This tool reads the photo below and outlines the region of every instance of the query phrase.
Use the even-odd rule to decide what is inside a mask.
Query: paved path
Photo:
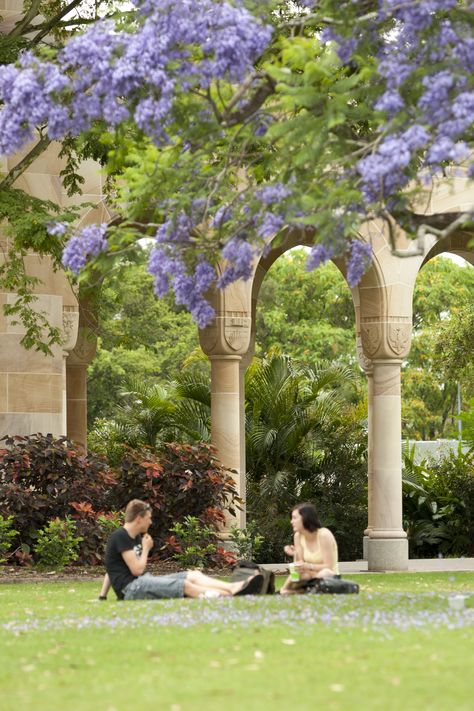
[[[408,566],[408,572],[454,572],[458,571],[465,572],[474,572],[474,558],[437,558],[433,559],[415,559],[409,560]],[[347,562],[339,562],[339,567],[341,574],[352,574],[368,572],[368,565],[366,560],[358,560]],[[283,573],[287,572],[287,563],[279,564],[263,564],[262,567],[269,569],[277,573]]]

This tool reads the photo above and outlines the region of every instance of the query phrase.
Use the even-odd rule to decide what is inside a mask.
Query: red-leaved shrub
[[[113,492],[113,508],[123,509],[128,501],[134,498],[146,500],[153,508],[153,521],[150,532],[156,543],[153,552],[155,556],[162,549],[166,552],[170,528],[186,516],[195,516],[205,525],[217,531],[224,521],[224,510],[229,510],[230,514],[235,514],[235,507],[240,504],[231,472],[219,465],[214,448],[207,444],[190,445],[186,444],[167,443],[159,454],[154,454],[149,451],[139,452],[130,452],[123,460]]]
[[[95,513],[109,509],[110,493],[115,483],[114,474],[103,459],[85,452],[82,448],[63,437],[55,438],[51,435],[34,434],[36,435],[4,437],[0,441],[3,445],[0,451],[0,514],[13,516],[13,524],[20,534],[21,543],[30,546],[35,543],[37,531],[45,526],[52,518],[64,519],[67,515],[78,515],[78,510],[71,504],[76,503]],[[84,526],[79,532],[84,539],[81,545],[82,551],[91,550],[98,545],[99,535],[92,527]],[[79,560],[83,563],[94,561],[95,557],[91,555],[88,560]]]

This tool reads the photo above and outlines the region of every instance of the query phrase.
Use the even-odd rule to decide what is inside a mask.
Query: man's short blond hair
[[[127,505],[125,511],[125,522],[130,523],[135,520],[139,516],[143,516],[149,511],[151,511],[151,505],[139,499],[132,499]]]

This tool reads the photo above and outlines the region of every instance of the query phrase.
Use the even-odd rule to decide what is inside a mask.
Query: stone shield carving
[[[240,316],[234,316],[225,318],[224,331],[224,337],[227,344],[231,349],[237,352],[238,351],[247,350],[250,341],[251,321],[250,317]]]
[[[371,324],[362,325],[361,332],[361,339],[364,352],[367,357],[372,357],[377,351],[380,345],[381,339],[381,334],[379,325]]]
[[[409,349],[411,338],[411,330],[412,332],[411,324],[396,324],[390,324],[388,330],[388,342],[391,349],[397,356],[407,353]]]

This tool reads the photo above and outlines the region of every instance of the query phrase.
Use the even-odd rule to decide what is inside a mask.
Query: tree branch
[[[410,213],[410,222],[417,227],[416,248],[408,250],[399,250],[394,247],[394,237],[391,237],[392,253],[396,256],[404,258],[415,256],[423,256],[425,253],[425,235],[430,234],[434,235],[439,239],[445,238],[452,234],[457,230],[461,228],[465,231],[474,233],[473,209],[473,211],[436,213],[432,215],[425,215],[414,213]],[[397,216],[386,216],[385,217],[390,229],[392,228],[392,219]]]
[[[43,28],[31,41],[31,45],[33,46],[39,43],[51,30],[60,20],[70,12],[83,1],[81,0],[72,0],[69,4],[64,7],[60,12],[48,21],[42,26]]]
[[[244,84],[231,101],[224,113],[224,119],[223,123],[227,128],[242,122],[254,114],[262,105],[267,98],[275,92],[276,82],[270,76],[266,75],[263,82],[256,91],[251,99],[240,109],[233,112],[229,111],[241,98],[251,82]]]
[[[11,187],[13,184],[20,176],[48,146],[51,141],[47,136],[42,136],[38,142],[30,151],[6,176],[0,184],[0,189],[5,189]]]
[[[22,19],[18,21],[10,32],[7,36],[11,37],[15,37],[21,35],[26,28],[28,28],[31,22],[34,18],[40,14],[39,10],[42,0],[34,0],[28,12],[24,15]]]

